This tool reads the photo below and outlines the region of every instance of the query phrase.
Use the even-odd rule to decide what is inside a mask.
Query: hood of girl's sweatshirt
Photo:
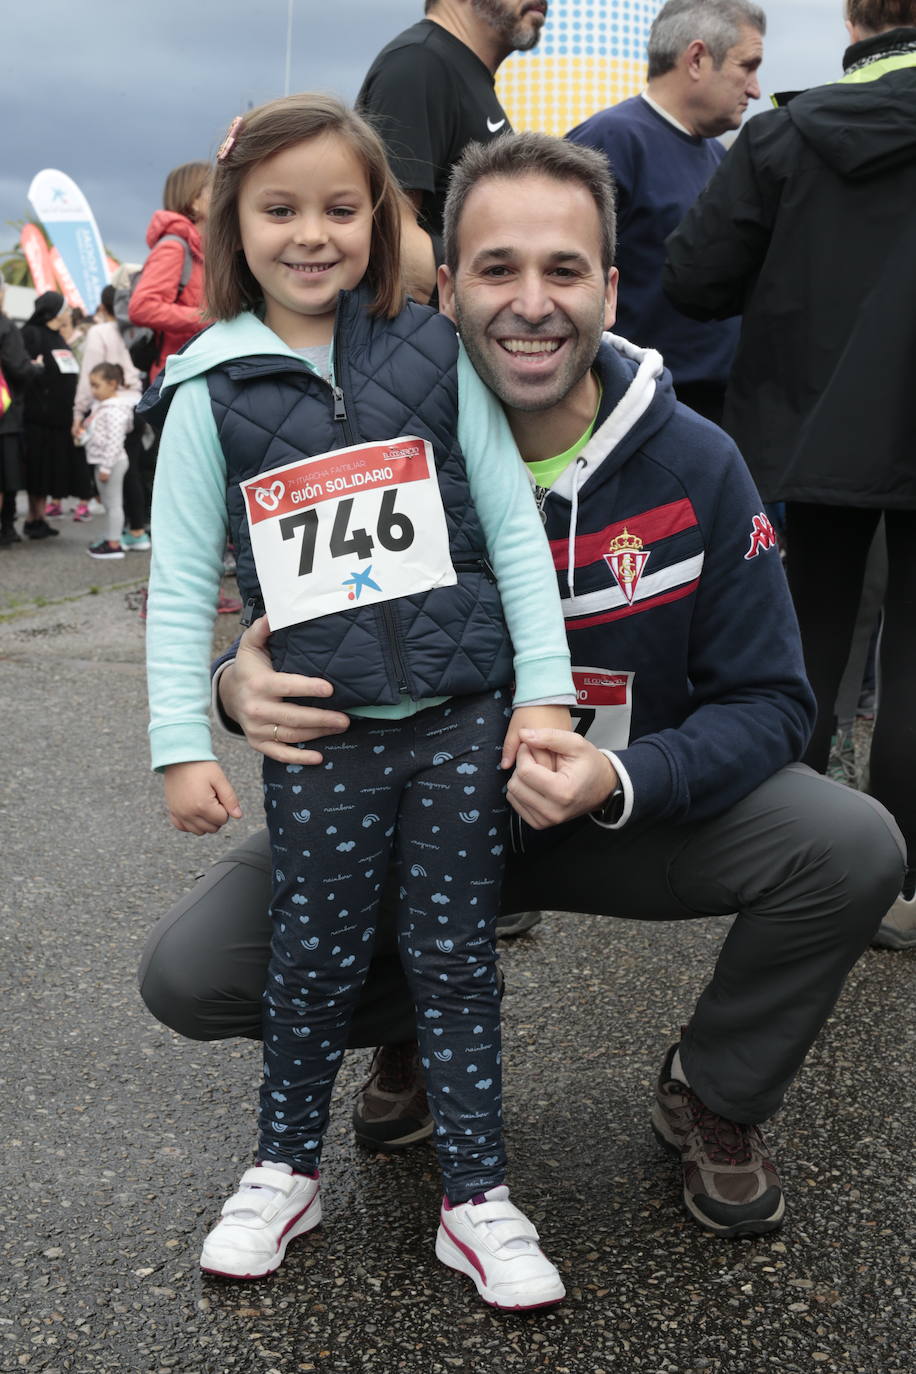
[[[253,313],[243,312],[231,320],[218,322],[203,330],[179,351],[168,358],[160,390],[163,394],[190,378],[202,375],[218,366],[234,360],[268,356],[287,357],[306,367],[301,355],[287,345]]]
[[[152,250],[164,235],[171,235],[180,237],[188,243],[193,256],[202,260],[203,252],[201,233],[198,225],[179,213],[161,209],[154,212],[147,229],[146,240],[148,248]]]
[[[137,413],[159,430],[163,425],[176,387],[181,383],[200,376],[219,366],[236,360],[279,356],[291,359],[301,368],[309,367],[300,355],[286,345],[255,314],[245,312],[228,321],[219,321],[203,330],[168,359],[165,367],[144,395]]]

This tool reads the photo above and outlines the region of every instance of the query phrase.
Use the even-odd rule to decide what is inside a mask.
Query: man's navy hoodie
[[[595,364],[604,391],[592,439],[546,494],[542,508],[557,570],[574,671],[608,670],[619,676],[630,702],[628,739],[614,741],[610,751],[624,774],[626,805],[622,825],[643,820],[700,821],[723,812],[784,766],[801,758],[813,723],[815,704],[805,676],[797,625],[774,534],[748,470],[730,438],[676,401],[660,355],[606,335]],[[589,736],[602,745],[600,706],[595,719],[589,711]]]

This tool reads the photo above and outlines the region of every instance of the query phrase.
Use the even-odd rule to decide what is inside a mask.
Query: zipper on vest
[[[347,447],[360,441],[352,429],[346,407],[343,385],[346,374],[346,357],[342,344],[342,322],[339,302],[334,324],[333,353],[338,382],[330,384],[334,402],[333,419],[342,424]],[[399,694],[410,695],[409,674],[403,650],[400,626],[396,615],[388,602],[380,602],[375,607],[380,615],[397,680]]]
[[[381,614],[388,638],[398,682],[398,690],[401,695],[408,695],[410,690],[408,682],[408,670],[401,649],[401,640],[400,627],[390,602],[381,602],[375,607]]]
[[[333,343],[333,354],[336,378],[335,383],[330,383],[334,402],[333,419],[343,425],[348,447],[352,446],[355,441],[350,425],[346,407],[343,385],[346,363],[342,343],[342,324],[340,304],[339,302],[335,316]]]
[[[252,596],[247,599],[239,622],[246,628],[250,626],[254,620],[265,613],[263,602],[260,598]]]

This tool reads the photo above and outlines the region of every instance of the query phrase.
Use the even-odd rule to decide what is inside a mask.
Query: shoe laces
[[[695,1126],[701,1138],[706,1156],[711,1162],[729,1165],[744,1165],[750,1163],[753,1155],[749,1139],[753,1128],[720,1116],[705,1106],[695,1094],[691,1092],[690,1111]]]
[[[369,1082],[375,1081],[380,1091],[393,1094],[400,1094],[410,1087],[416,1078],[417,1068],[417,1046],[412,1043],[382,1046],[377,1049],[371,1066]]]

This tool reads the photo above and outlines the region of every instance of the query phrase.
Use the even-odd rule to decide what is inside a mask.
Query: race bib
[[[278,629],[332,613],[415,594],[458,582],[449,554],[447,526],[430,443],[411,436],[334,451],[272,469],[241,483],[259,582],[271,629]]]
[[[630,739],[632,704],[633,672],[573,667],[572,672],[577,701],[571,712],[576,732],[585,736],[596,748],[614,751],[627,747]]]
[[[51,353],[60,374],[79,374],[79,362],[73,353],[68,349],[53,349]]]

